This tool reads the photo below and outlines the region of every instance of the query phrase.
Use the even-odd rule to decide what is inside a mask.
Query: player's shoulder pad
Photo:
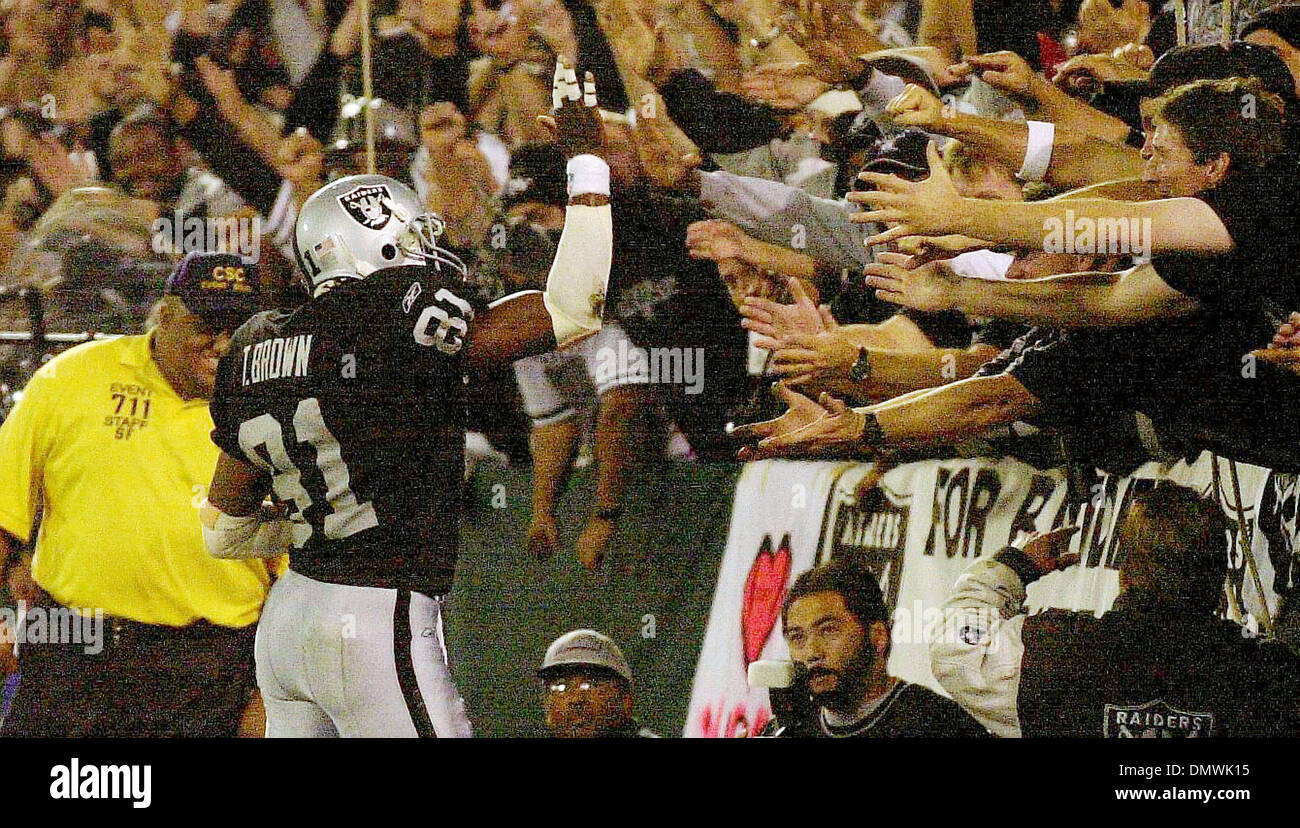
[[[295,312],[288,309],[277,309],[259,312],[248,319],[232,334],[230,347],[219,363],[217,381],[217,395],[221,397],[221,390],[226,384],[223,380],[228,373],[232,373],[234,369],[226,368],[241,359],[240,355],[243,349],[258,341],[274,336]]]

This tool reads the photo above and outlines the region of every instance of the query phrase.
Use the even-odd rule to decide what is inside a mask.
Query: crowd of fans
[[[479,300],[543,285],[565,215],[564,159],[536,118],[549,111],[551,66],[564,55],[597,78],[612,174],[615,253],[603,331],[577,348],[516,363],[514,375],[477,377],[469,422],[510,457],[534,459],[531,551],[545,557],[565,545],[553,511],[570,467],[594,461],[598,486],[589,521],[572,538],[582,565],[597,568],[618,522],[628,478],[646,461],[776,457],[873,457],[881,465],[933,453],[1005,451],[1086,469],[1130,470],[1147,459],[1216,453],[1286,471],[1300,468],[1290,401],[1300,389],[1300,235],[1295,232],[1300,94],[1300,5],[1081,0],[374,0],[369,67],[362,67],[362,6],[355,0],[10,0],[2,5],[1,105],[0,328],[41,333],[137,333],[180,249],[158,241],[160,221],[258,216],[259,274],[265,307],[298,303],[291,240],[296,208],[326,180],[366,168],[366,112],[372,113],[377,171],[407,182],[446,223],[441,242],[466,258]],[[0,411],[58,343],[0,340]]]

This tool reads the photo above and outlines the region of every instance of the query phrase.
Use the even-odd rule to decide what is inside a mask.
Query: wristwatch
[[[848,373],[851,380],[855,382],[861,382],[866,380],[870,374],[871,367],[870,362],[870,351],[865,347],[859,347],[859,354],[857,358],[850,368]]]

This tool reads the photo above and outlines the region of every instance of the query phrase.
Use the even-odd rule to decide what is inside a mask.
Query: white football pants
[[[272,586],[257,629],[255,650],[257,680],[266,710],[266,737],[470,737],[473,732],[449,671],[441,620],[441,600],[413,591],[337,585],[318,581],[289,570]]]

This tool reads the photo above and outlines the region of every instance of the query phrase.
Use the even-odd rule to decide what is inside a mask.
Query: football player
[[[270,556],[289,548],[289,569],[274,585],[260,621],[255,648],[258,683],[267,709],[267,736],[469,736],[472,732],[448,668],[439,608],[451,585],[456,557],[462,486],[466,373],[564,346],[599,331],[612,253],[612,222],[602,128],[591,73],[581,88],[574,70],[557,62],[550,127],[568,158],[569,207],[545,291],[516,293],[477,312],[466,299],[465,264],[437,243],[443,222],[425,209],[411,188],[381,175],[349,176],[321,188],[303,204],[296,226],[296,254],[312,298],[298,310],[259,313],[239,330],[220,366],[212,413],[221,454],[201,517],[209,552],[219,557]]]

